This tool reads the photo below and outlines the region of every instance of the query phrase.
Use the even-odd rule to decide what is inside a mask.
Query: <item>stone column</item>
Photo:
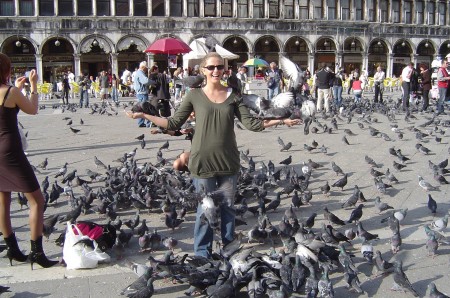
[[[116,74],[118,76],[119,67],[118,66],[118,53],[110,53],[111,57],[111,62],[112,74]]]
[[[392,77],[393,67],[394,55],[393,53],[389,53],[388,56],[388,61],[387,68],[385,72],[386,72],[386,77]]]
[[[19,16],[20,12],[19,5],[19,0],[14,0],[14,14],[15,16]]]
[[[39,10],[39,5],[38,0],[34,0],[34,5],[33,3],[34,7],[34,15],[35,17],[38,16]]]
[[[43,55],[41,54],[35,54],[36,62],[36,69],[38,77],[38,83],[42,84],[43,82],[43,65],[42,61]]]
[[[314,67],[314,62],[315,56],[313,52],[308,52],[308,68],[311,74],[312,75],[313,75],[315,70]]]
[[[152,16],[152,0],[148,0],[147,12],[147,16]]]
[[[411,54],[411,61],[414,65],[414,68],[417,63],[417,57],[420,55],[416,54]]]
[[[58,1],[54,1],[54,15],[57,16],[59,15],[59,12]]]
[[[73,6],[74,16],[77,16],[78,14],[78,0],[74,0],[73,2]]]
[[[115,6],[116,2],[115,4],[116,1],[115,0],[111,0],[110,5],[111,16],[115,16],[116,14],[116,4]]]
[[[96,0],[92,0],[92,16],[97,16],[97,2]]]
[[[182,15],[183,17],[187,17],[188,13],[187,15],[188,9],[187,10],[188,4],[188,0],[183,0],[183,8]]]
[[[73,72],[75,76],[75,78],[78,78],[80,76],[81,72],[81,55],[79,54],[73,54],[74,58],[74,70]]]
[[[362,68],[363,69],[367,71],[368,71],[368,55],[369,57],[368,53],[363,53],[362,55],[363,59]]]
[[[147,64],[149,69],[150,69],[154,62],[154,54],[152,53],[146,53],[147,59]]]
[[[199,5],[199,17],[202,18],[203,18],[205,14],[204,13],[204,1],[198,1],[200,2]]]
[[[339,68],[343,66],[343,52],[341,51],[337,51],[336,54],[335,62],[336,64],[335,72],[336,72],[340,69]]]

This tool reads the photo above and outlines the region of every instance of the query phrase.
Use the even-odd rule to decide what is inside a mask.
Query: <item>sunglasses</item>
[[[205,66],[204,68],[210,71],[214,71],[215,68],[217,68],[217,70],[224,70],[225,66],[223,65],[208,65],[210,66]]]

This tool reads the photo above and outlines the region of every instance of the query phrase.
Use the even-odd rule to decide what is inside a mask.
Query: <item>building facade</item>
[[[81,72],[96,76],[99,71],[111,69],[113,73],[120,74],[126,67],[132,71],[141,60],[157,61],[163,68],[167,67],[167,56],[146,54],[144,50],[157,39],[168,36],[178,38],[188,43],[198,38],[211,40],[241,57],[229,62],[236,67],[252,57],[257,56],[268,61],[278,61],[279,55],[285,55],[304,68],[308,67],[312,73],[322,61],[333,67],[343,67],[347,73],[356,68],[365,69],[371,74],[379,64],[385,68],[388,76],[399,75],[403,66],[409,62],[431,64],[432,60],[446,56],[450,51],[450,1],[424,0],[278,0],[45,0],[0,0],[0,50],[12,59],[14,75],[22,75],[29,68],[37,68],[40,79],[47,81],[59,80],[60,75],[70,69],[78,76]],[[177,64],[182,66],[182,55],[178,55]]]

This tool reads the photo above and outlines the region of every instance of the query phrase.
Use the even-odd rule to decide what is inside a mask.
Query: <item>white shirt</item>
[[[410,82],[410,78],[412,73],[412,69],[408,66],[407,66],[402,70],[401,79],[402,77],[402,81],[406,82]]]
[[[74,83],[75,79],[75,75],[71,72],[69,72],[68,75],[68,79],[69,83]]]
[[[129,70],[125,69],[123,73],[121,78],[122,82],[126,82],[128,81],[128,77],[132,76],[131,75],[131,72]]]
[[[131,76],[131,80],[133,83],[136,75],[136,73],[137,71],[134,71]]]
[[[378,82],[382,82],[384,80],[385,76],[385,72],[381,71],[377,72],[376,72],[374,76],[374,80]]]

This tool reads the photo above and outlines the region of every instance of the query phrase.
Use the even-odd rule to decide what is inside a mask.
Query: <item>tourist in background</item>
[[[374,76],[374,86],[375,90],[374,101],[376,104],[379,100],[380,103],[383,103],[383,93],[384,87],[383,82],[385,78],[385,73],[382,69],[381,66],[377,66],[377,71]]]
[[[421,63],[420,66],[421,85],[422,87],[422,96],[423,102],[421,110],[425,112],[428,108],[429,104],[429,95],[431,88],[431,73],[426,63]]]

